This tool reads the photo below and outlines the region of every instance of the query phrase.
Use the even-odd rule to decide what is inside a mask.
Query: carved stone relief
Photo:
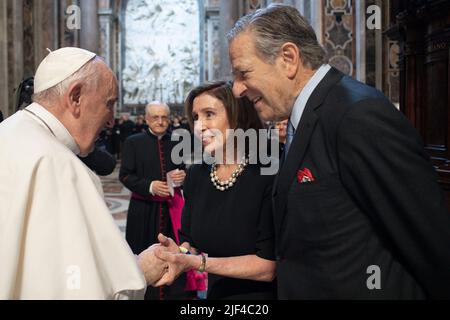
[[[199,5],[197,0],[129,0],[125,16],[125,63],[122,76],[125,104],[141,105],[153,100],[160,100],[167,103],[182,103],[188,91],[200,82],[200,42],[199,19]]]

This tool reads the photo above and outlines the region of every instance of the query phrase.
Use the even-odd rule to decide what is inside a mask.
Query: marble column
[[[23,0],[8,0],[10,16],[8,46],[9,52],[8,56],[9,64],[9,71],[10,97],[12,94],[12,100],[14,104],[16,103],[15,99],[16,91],[23,79],[24,71],[24,59],[23,40],[24,36],[23,25]],[[13,109],[16,107],[13,104]]]
[[[15,110],[15,99],[16,91],[23,77],[23,5],[22,0],[5,0],[0,2],[0,93],[0,108],[5,117],[12,115]]]
[[[317,38],[319,42],[323,45],[325,40],[323,35],[325,26],[323,22],[324,8],[324,1],[313,0],[309,0],[309,6],[311,11],[310,14],[310,20],[313,27],[316,33]]]
[[[114,70],[117,68],[114,64],[114,54],[113,50],[114,46],[114,36],[113,38],[114,30],[114,14],[113,9],[109,1],[101,0],[99,3],[99,9],[98,13],[99,17],[99,47],[98,54],[103,57],[108,65]]]
[[[231,66],[229,61],[228,46],[228,42],[226,38],[226,35],[230,29],[234,26],[235,22],[239,19],[239,7],[241,4],[240,0],[233,1],[225,0],[220,0],[220,27],[219,31],[220,45],[220,55],[221,59],[220,64],[220,77],[223,79],[231,79]]]
[[[205,80],[210,81],[217,80],[221,79],[221,70],[220,72],[221,64],[221,60],[228,59],[228,56],[221,56],[220,47],[220,43],[223,41],[219,34],[220,30],[219,9],[218,7],[207,7],[205,11],[206,15],[205,32],[207,36],[206,40],[205,51]]]
[[[80,0],[81,16],[82,25],[80,32],[80,47],[96,53],[98,53],[99,49],[99,30],[98,7],[98,2],[91,0]]]
[[[27,78],[33,76],[35,71],[35,61],[34,56],[35,52],[34,47],[34,35],[33,28],[34,30],[33,17],[33,0],[23,0],[23,22],[22,26],[23,30],[23,56],[24,60],[23,64],[24,72],[24,78]]]
[[[58,49],[58,23],[56,20],[55,10],[57,10],[56,2],[60,0],[41,0],[39,1],[34,1],[33,16],[33,37],[34,47],[35,69],[36,69],[42,60],[49,54],[47,49],[54,50]]]
[[[69,14],[71,18],[72,17],[77,14],[72,10],[68,11],[68,8],[73,5],[79,6],[78,0],[58,0],[57,6],[58,24],[58,39],[59,47],[79,47],[80,39],[80,30],[72,26],[68,27],[68,22]],[[82,26],[83,21],[79,22]]]

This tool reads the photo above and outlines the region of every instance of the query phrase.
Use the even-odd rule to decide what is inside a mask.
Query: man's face
[[[275,121],[288,118],[292,107],[292,102],[290,96],[288,80],[284,72],[283,61],[281,57],[276,57],[274,64],[266,62],[264,58],[256,53],[252,32],[243,32],[236,37],[230,44],[229,49],[229,54],[234,76],[233,94],[237,97],[245,96],[253,102],[260,117],[263,121]]]
[[[114,106],[118,99],[118,90],[116,78],[106,65],[99,65],[99,70],[102,74],[98,86],[92,85],[87,88],[83,95],[83,100],[84,110],[81,114],[83,127],[83,135],[86,139],[86,144],[93,145],[101,131],[108,123],[113,123],[114,119]]]
[[[169,126],[169,111],[166,106],[162,105],[155,105],[150,107],[146,116],[146,121],[149,127],[154,134],[159,135],[163,135],[166,133]]]
[[[280,142],[285,143],[287,131],[288,120],[283,120],[285,121],[280,121],[275,123],[275,129],[278,129],[279,131],[279,138]]]

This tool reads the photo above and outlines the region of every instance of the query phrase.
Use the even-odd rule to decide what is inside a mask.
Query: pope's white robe
[[[39,104],[32,104],[27,109],[32,112],[20,111],[0,124],[0,299],[142,299],[146,286],[144,277],[138,266],[135,258],[114,222],[105,203],[99,178],[77,158],[78,147],[66,128],[50,113]]]

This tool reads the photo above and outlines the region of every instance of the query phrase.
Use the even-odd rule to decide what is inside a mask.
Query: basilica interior
[[[17,88],[22,81],[33,76],[37,67],[49,50],[72,46],[79,47],[98,53],[114,71],[119,81],[119,100],[116,106],[116,115],[128,114],[133,118],[144,113],[144,107],[150,101],[158,100],[168,103],[174,115],[183,115],[183,102],[190,88],[206,81],[232,78],[225,35],[239,18],[247,13],[275,2],[282,2],[296,7],[311,23],[321,44],[326,48],[330,64],[347,74],[382,91],[400,111],[404,113],[420,133],[438,173],[440,182],[450,204],[450,81],[450,2],[445,0],[172,0],[0,0],[0,110],[6,119],[18,110]],[[123,188],[114,184],[115,179],[111,177],[104,180],[105,191],[110,197],[110,208],[123,229],[127,195]]]

